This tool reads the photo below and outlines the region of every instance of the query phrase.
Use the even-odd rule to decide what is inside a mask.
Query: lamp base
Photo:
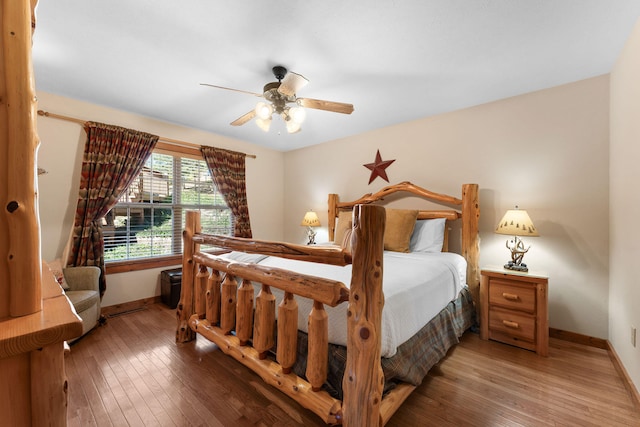
[[[522,263],[517,264],[512,261],[507,262],[503,267],[506,269],[523,272],[528,272],[528,268],[526,264]]]
[[[307,245],[311,245],[315,244],[315,237],[317,233],[309,226],[307,231],[307,235],[308,239]]]
[[[523,257],[526,252],[530,249],[530,247],[525,249],[523,241],[516,234],[512,240],[507,240],[506,246],[511,252],[511,261],[504,265],[505,270],[506,269],[523,272],[529,272],[526,264],[522,262]],[[511,247],[510,243],[514,243]]]

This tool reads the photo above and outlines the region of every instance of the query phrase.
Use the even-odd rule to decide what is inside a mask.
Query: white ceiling
[[[608,73],[640,15],[640,0],[301,0],[169,1],[165,0],[39,0],[33,55],[37,89],[287,151],[387,126]],[[355,110],[351,116],[310,109],[300,134],[287,134],[281,119],[275,116],[270,133],[264,133],[252,122],[236,128],[228,124],[254,107],[257,97],[198,85],[203,82],[260,93],[264,84],[274,80],[271,68],[280,64],[305,76],[311,82],[299,92],[299,96],[354,104]]]

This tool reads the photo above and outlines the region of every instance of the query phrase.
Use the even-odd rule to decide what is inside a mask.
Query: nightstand
[[[532,272],[527,273],[508,270],[501,267],[495,268],[486,268],[481,271],[480,296],[480,337],[485,340],[489,339],[498,341],[534,351],[541,356],[548,356],[548,306],[547,302],[548,288],[548,276]]]

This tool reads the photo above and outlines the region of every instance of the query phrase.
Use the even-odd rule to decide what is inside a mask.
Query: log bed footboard
[[[189,326],[204,337],[216,344],[225,354],[229,355],[259,375],[265,383],[277,388],[281,391],[318,415],[328,424],[340,424],[342,403],[338,400],[333,398],[325,391],[312,392],[312,386],[305,380],[292,373],[285,374],[281,365],[274,361],[260,359],[260,354],[254,347],[241,345],[239,339],[233,335],[224,334],[219,327],[213,326],[207,319],[200,319],[194,314],[189,321]]]
[[[181,299],[177,311],[176,342],[192,341],[196,332],[218,345],[222,351],[256,372],[261,378],[319,416],[328,424],[341,424],[349,426],[383,426],[416,387],[410,384],[400,383],[383,397],[384,376],[381,364],[381,322],[384,297],[382,290],[385,214],[383,207],[366,203],[376,198],[367,194],[367,199],[353,207],[353,227],[350,253],[340,248],[319,247],[201,234],[199,213],[187,212],[184,241]],[[201,244],[209,244],[229,250],[338,265],[352,264],[352,274],[349,288],[340,282],[258,264],[234,261],[199,251]],[[322,389],[327,377],[328,347],[328,315],[324,305],[333,307],[347,302],[347,357],[342,385],[343,401],[336,399]],[[479,215],[476,184],[468,184],[463,187],[463,200],[456,199],[429,192],[420,195],[443,202],[462,206],[462,212],[454,214],[462,220],[462,251],[468,263],[468,283],[472,289],[476,282],[478,253],[477,222]],[[308,317],[308,338],[306,380],[291,372],[297,357],[298,307],[296,296],[313,300],[313,305]],[[351,204],[340,204],[330,197],[330,218],[337,216],[337,207],[350,208]],[[417,187],[408,182],[391,187],[393,192],[405,187],[414,194]],[[272,286],[284,292],[284,298],[277,308]],[[450,216],[450,211],[433,211],[422,218]],[[254,298],[254,284],[262,289]],[[390,189],[384,189],[379,194],[388,195]]]

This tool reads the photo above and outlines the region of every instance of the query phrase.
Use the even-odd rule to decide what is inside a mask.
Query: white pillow
[[[410,241],[410,252],[441,252],[444,241],[445,218],[436,218],[438,219],[421,220],[417,220]]]

